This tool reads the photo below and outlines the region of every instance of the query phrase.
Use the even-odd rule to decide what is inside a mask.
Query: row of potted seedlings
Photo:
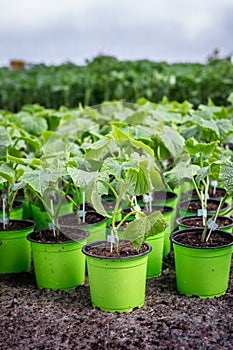
[[[222,219],[231,221],[229,204],[225,201],[232,196],[232,173],[233,165],[228,156],[221,161],[213,157],[219,146],[217,142],[197,142],[192,139],[185,142],[169,168],[164,168],[152,147],[134,137],[124,124],[122,128],[112,125],[108,134],[74,152],[72,147],[77,148],[77,143],[71,145],[67,148],[62,135],[50,136],[42,158],[19,157],[12,154],[12,144],[6,141],[6,158],[0,167],[0,172],[2,187],[2,219],[0,237],[2,244],[0,248],[0,273],[7,273],[29,271],[31,267],[31,251],[38,288],[54,289],[72,289],[84,284],[86,263],[90,288],[92,305],[106,311],[129,311],[144,304],[146,283],[146,279],[161,275],[163,256],[169,253],[171,248],[170,239],[173,244],[178,290],[187,295],[196,295],[200,297],[212,297],[224,294],[228,285],[233,239],[231,233],[226,232],[222,226]],[[198,213],[199,227],[201,217],[201,228],[173,231],[176,226],[181,224],[180,219],[176,221],[176,216],[191,214],[188,209],[193,200],[179,201],[189,185],[198,197],[194,213]],[[225,190],[226,195],[209,207],[212,197],[211,191],[217,192],[210,187],[210,179],[217,181]],[[17,196],[22,190],[26,199],[23,212],[17,208]],[[213,265],[220,254],[220,265]],[[204,254],[204,260],[198,261],[200,255]],[[211,275],[204,277],[204,269]],[[22,221],[22,217],[34,220]]]

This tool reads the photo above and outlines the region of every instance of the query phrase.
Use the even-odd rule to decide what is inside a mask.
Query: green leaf
[[[10,183],[13,187],[14,184],[15,178],[15,173],[14,169],[13,169],[8,165],[5,163],[6,164],[1,164],[0,169],[0,176]],[[2,182],[1,180],[0,178],[0,182]]]
[[[147,113],[143,111],[139,112],[136,112],[126,117],[125,122],[131,125],[138,124],[142,125],[145,120],[148,116],[148,113]]]
[[[13,156],[8,154],[7,159],[10,162],[12,162],[16,164],[29,165],[32,163],[32,159],[28,158],[22,158]]]
[[[149,155],[152,157],[154,157],[154,153],[152,149],[148,146],[142,142],[136,140],[122,132],[120,129],[113,125],[112,126],[112,134],[113,138],[120,147],[125,147],[130,153],[135,152],[135,148],[140,150],[142,151],[143,150]]]
[[[74,183],[79,187],[84,190],[86,190],[88,186],[92,183],[96,181],[97,176],[97,172],[90,172],[78,169],[79,168],[69,167],[67,169],[68,174],[71,178]]]
[[[108,147],[111,141],[107,138],[104,138],[104,137],[99,140],[89,145],[90,150],[87,151],[85,157],[87,160],[92,159],[98,160],[99,159],[103,157],[103,155],[108,153],[109,152]]]
[[[35,152],[33,153],[39,154],[40,152],[41,145],[37,138],[28,137],[24,136],[21,136],[16,139],[22,140],[26,143],[28,147],[28,151],[31,152]]]
[[[105,217],[109,217],[109,216],[104,207],[102,203],[101,198],[99,194],[99,190],[97,186],[99,184],[96,182],[92,182],[86,189],[85,193],[86,195],[86,200],[93,205],[94,208],[97,212]]]
[[[127,225],[123,232],[123,239],[130,240],[133,244],[136,249],[139,250],[141,246],[146,240],[148,237],[153,236],[165,230],[165,220],[161,212],[156,211],[148,215],[148,216],[142,212],[137,215],[135,220],[134,220]]]
[[[231,103],[233,106],[233,92],[231,92],[227,99],[227,101]]]
[[[228,135],[233,133],[233,129],[232,122],[230,120],[222,119],[218,119],[220,120],[216,120],[215,122],[218,128],[219,132],[219,139],[221,140],[225,138]]]
[[[233,197],[233,162],[229,161],[227,161],[220,166],[220,170],[219,177],[220,183],[226,190],[229,196]]]
[[[195,181],[196,179],[197,186],[200,186],[201,182],[210,174],[210,166],[205,166],[207,167],[204,167],[198,170],[196,176]]]
[[[166,159],[172,156],[176,158],[180,155],[183,150],[183,148],[185,143],[184,139],[174,128],[164,125],[161,122],[154,130],[153,134],[151,138],[153,140],[155,147],[161,146],[160,147],[160,148],[166,156],[163,159],[161,154],[158,160]]]
[[[184,181],[191,180],[193,176],[195,176],[197,172],[197,171],[200,167],[196,165],[192,165],[190,159],[190,157],[188,153],[183,153],[176,163],[176,164],[173,169],[169,171],[164,173],[164,176],[169,187],[173,190],[181,185]]]
[[[165,185],[163,180],[159,171],[157,170],[152,166],[149,169],[149,174],[151,181],[153,189],[153,191],[159,191],[163,189],[164,189]]]
[[[33,135],[37,135],[39,136],[41,132],[46,131],[48,128],[47,121],[43,118],[34,116],[30,114],[28,114],[24,112],[20,112],[18,116],[18,120],[21,128],[22,128],[29,133]]]
[[[186,148],[188,151],[190,155],[196,155],[197,153],[206,154],[204,155],[211,154],[218,146],[218,142],[202,143],[197,142],[194,138],[190,138],[192,139],[187,140],[185,144]]]
[[[130,168],[126,170],[126,176],[125,180],[127,191],[130,195],[135,196],[141,195],[150,192],[151,189],[150,182],[148,175],[148,171],[146,172],[142,165],[141,165],[138,170]]]
[[[104,160],[103,165],[101,168],[101,172],[104,172],[109,175],[114,175],[115,178],[120,179],[121,177],[121,165],[119,161],[119,160],[111,158],[106,158],[108,159]]]
[[[0,143],[1,147],[4,146],[6,147],[12,144],[12,141],[10,136],[6,129],[4,127],[0,126]]]
[[[20,180],[24,182],[28,185],[35,191],[39,194],[42,195],[49,187],[51,182],[53,183],[57,182],[57,180],[62,178],[65,174],[64,170],[62,169],[53,169],[52,171],[36,170],[28,172],[26,172],[21,176]]]

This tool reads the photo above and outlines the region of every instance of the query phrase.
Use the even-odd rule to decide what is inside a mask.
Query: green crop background
[[[0,68],[0,108],[15,112],[19,111],[23,105],[36,103],[48,108],[57,108],[61,106],[76,107],[80,104],[85,105],[95,105],[107,100],[122,100],[128,102],[135,102],[138,98],[143,97],[154,102],[160,102],[165,95],[170,101],[174,100],[180,102],[187,100],[195,106],[207,103],[210,98],[216,105],[227,105],[227,98],[233,90],[233,67],[230,58],[219,60],[212,60],[205,64],[184,63],[170,64],[163,62],[154,62],[146,60],[128,61],[118,61],[115,57],[100,56],[79,66],[69,62],[59,66],[33,65],[27,65],[24,69],[16,71],[6,67]]]

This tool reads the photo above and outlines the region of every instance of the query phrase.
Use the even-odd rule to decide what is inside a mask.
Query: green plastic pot
[[[174,229],[174,219],[175,221],[174,215],[176,212],[176,211],[173,207],[167,206],[153,206],[154,210],[156,210],[160,211],[164,209],[168,211],[162,213],[165,219],[166,223],[166,228],[164,232],[164,237],[163,252],[163,256],[165,256],[169,254],[171,250],[171,245],[170,236]]]
[[[160,276],[162,271],[163,256],[164,244],[165,231],[162,232],[148,238],[146,241],[151,247],[152,249],[148,256],[147,271],[147,278],[149,279],[151,278]]]
[[[74,289],[78,286],[83,285],[85,281],[85,257],[82,252],[82,248],[86,243],[89,232],[79,229],[79,234],[83,236],[80,240],[57,243],[41,242],[36,239],[37,232],[33,232],[27,236],[28,241],[30,241],[37,285],[39,289],[62,290],[70,290]]]
[[[109,216],[109,217],[107,220],[107,226],[110,222],[111,224],[113,214],[116,201],[115,197],[109,196],[102,196],[102,203],[106,211]],[[122,217],[122,209],[124,206],[123,202],[121,202],[119,207],[116,213],[116,217],[115,219],[116,221],[120,221]]]
[[[126,312],[131,311],[135,308],[143,307],[145,299],[146,277],[148,255],[151,249],[147,243],[147,250],[145,253],[132,256],[113,258],[103,256],[103,257],[92,255],[88,252],[88,247],[98,246],[106,244],[106,241],[100,241],[85,246],[82,250],[85,255],[86,255],[91,298],[93,307],[97,307],[106,312]]]
[[[196,216],[186,216],[178,218],[176,220],[178,227],[179,230],[182,230],[188,228],[194,228],[195,226],[195,224],[191,225],[188,225],[187,222],[190,221],[194,223],[195,223],[196,220],[202,220],[202,218],[195,215]],[[221,228],[221,226],[217,229],[232,233],[233,225],[233,218],[228,217],[224,216],[220,216],[219,219],[223,220],[223,221],[227,219],[228,221],[229,219],[230,223],[229,225],[222,226]],[[208,215],[207,220],[211,218],[211,216],[209,216]],[[204,226],[199,226],[202,227]]]
[[[36,224],[36,230],[40,230],[43,229],[48,228],[49,224],[50,222],[51,224],[51,219],[46,211],[42,211],[39,207],[32,203],[31,204],[31,209],[33,217],[33,219]],[[62,204],[60,208],[59,215],[60,216],[71,213],[73,213],[73,203],[71,202],[66,202]],[[56,210],[56,205],[53,207],[55,207],[54,210]]]
[[[215,195],[211,195],[213,188],[210,187],[209,196],[210,198],[218,200],[221,200],[222,197],[223,199],[226,193],[226,190],[223,188],[221,188],[217,187],[216,190],[222,192],[222,194],[217,192]],[[186,192],[186,196],[187,200],[198,199],[198,196],[195,190],[193,189],[191,189]],[[231,197],[228,196],[225,201],[227,203],[228,203],[230,206],[232,201]]]
[[[201,202],[197,199],[198,200],[193,199],[195,200],[189,200],[181,201],[178,205],[178,209],[179,217],[188,216],[192,216],[197,215],[197,211],[192,211],[188,208],[189,204],[191,204],[194,202]],[[224,215],[224,212],[229,208],[229,204],[227,204],[226,201],[223,205],[223,207],[220,211],[219,213],[223,215]],[[206,201],[209,202],[207,201],[212,201],[216,203],[217,205],[221,204],[219,200],[210,199]],[[209,215],[211,215],[215,212],[211,211],[208,211],[207,214]],[[225,215],[228,216],[230,216],[230,212],[229,215]]]
[[[177,196],[177,203],[179,203],[181,199],[182,193],[182,187],[180,186],[176,188],[174,188],[172,192],[174,192]]]
[[[24,220],[32,220],[33,218],[31,208],[31,202],[26,200],[24,192],[24,191],[23,187],[22,189],[19,189],[16,196],[16,200],[24,203],[23,207],[22,218]]]
[[[170,234],[173,232],[174,228],[174,215],[175,209],[169,206],[164,205],[162,206],[158,206],[153,204],[152,207],[153,211],[157,211],[155,210],[162,211],[163,211],[164,208],[167,211],[163,212],[163,215],[166,221],[166,228],[164,236],[163,255],[163,256],[168,255],[171,249]],[[123,217],[127,215],[131,210],[130,208],[126,208],[122,210],[122,215]],[[128,220],[134,220],[135,218],[134,214],[133,216],[129,216]],[[142,209],[143,211],[143,206]]]
[[[17,273],[25,271],[27,272],[30,271],[31,263],[31,253],[30,244],[27,239],[28,234],[34,231],[35,223],[31,221],[21,220],[10,220],[10,224],[12,222],[19,224],[23,224],[22,229],[16,229],[4,230],[0,231],[0,239],[2,242],[0,249],[0,274]]]
[[[186,193],[188,191],[194,188],[193,183],[191,180],[190,181],[186,181],[181,184],[180,187],[181,195]]]
[[[97,241],[104,240],[106,239],[107,221],[108,218],[96,213],[101,219],[101,220],[95,223],[91,224],[83,224],[83,228],[87,230],[90,234],[87,239],[87,243],[91,243]]]
[[[174,192],[163,190],[161,191],[159,191],[153,192],[153,198],[154,198],[153,202],[154,204],[159,206],[166,205],[176,208],[177,204],[178,198],[177,194]]]
[[[104,240],[106,239],[107,221],[108,218],[103,216],[100,214],[94,211],[87,211],[86,214],[86,218],[85,216],[86,221],[87,222],[83,223],[83,218],[81,215],[79,224],[78,219],[74,213],[64,215],[59,218],[59,222],[63,225],[68,225],[68,224],[88,231],[89,232],[89,236],[87,238],[87,243],[96,242],[94,241]],[[88,222],[92,222],[93,223],[88,223]]]
[[[229,244],[219,247],[213,247],[203,248],[187,246],[179,242],[179,236],[184,235],[188,232],[193,232],[194,235],[202,231],[202,229],[188,229],[184,230],[179,230],[174,232],[171,236],[171,241],[173,242],[176,276],[177,289],[183,294],[187,296],[197,296],[201,298],[209,298],[218,297],[226,293],[228,286],[232,253],[233,237],[230,233],[219,230],[214,231],[220,233],[229,239]]]
[[[175,220],[177,213],[177,207],[179,198],[177,194],[174,192],[164,190],[162,191],[154,192],[153,195],[154,199],[154,203],[152,204],[159,206],[169,206],[173,208],[175,208],[174,209],[170,222],[170,227],[171,233],[174,229],[174,226]]]
[[[25,205],[22,201],[18,200],[15,200],[13,206],[13,207],[10,214],[10,219],[13,220],[23,220],[23,216],[24,206]],[[0,217],[4,216],[3,215],[3,213],[1,209],[0,210]]]
[[[151,247],[152,249],[150,253],[148,254],[147,271],[147,278],[149,279],[151,278],[160,276],[162,271],[163,256],[164,250],[164,244],[166,232],[166,230],[163,232],[155,235],[148,238],[146,241]],[[119,239],[123,239],[122,232],[123,234],[123,229],[120,228],[118,231],[118,235]],[[111,234],[111,224],[109,224],[107,230],[108,228],[108,234]],[[129,217],[129,219],[125,222],[129,222],[135,219],[134,215],[133,217]],[[169,235],[169,242],[170,240],[170,233]],[[118,223],[120,222],[116,222],[116,226]]]

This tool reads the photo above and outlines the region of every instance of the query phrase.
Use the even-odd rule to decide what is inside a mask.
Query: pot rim
[[[103,241],[98,241],[86,244],[83,248],[82,246],[82,252],[87,256],[99,259],[110,260],[121,260],[136,259],[139,257],[141,257],[150,253],[152,249],[152,248],[148,243],[144,242],[143,244],[147,246],[147,248],[148,248],[146,252],[140,253],[133,255],[125,256],[113,257],[97,255],[87,252],[87,247],[97,247],[103,244],[105,244],[108,242],[105,240],[101,240]],[[119,240],[122,242],[129,242],[131,241],[125,240]]]
[[[158,191],[154,191],[153,194],[155,194],[156,197],[156,192],[163,193],[163,192],[167,194],[169,197],[170,195],[170,198],[166,198],[166,196],[164,200],[159,200],[159,199],[157,200],[155,196],[155,200],[152,201],[156,204],[156,202],[161,202],[161,201],[165,203],[167,203],[168,201],[168,203],[173,200],[177,199],[178,195],[174,192],[169,190],[163,189],[165,190]]]
[[[27,238],[30,242],[40,244],[58,245],[64,245],[70,244],[81,241],[87,238],[90,234],[87,230],[80,228],[78,229],[80,230],[84,232],[85,232],[85,236],[81,237],[82,238],[78,238],[75,240],[71,239],[67,241],[63,242],[55,242],[47,241],[49,242],[43,241],[39,241],[33,237],[33,236],[39,232],[46,230],[50,230],[46,228],[44,229],[43,229],[35,231],[32,232],[27,235]],[[74,227],[73,225],[72,227]],[[69,238],[68,236],[67,238]]]
[[[164,208],[168,208],[170,211],[167,212],[168,214],[174,212],[175,208],[174,210],[174,207],[167,205],[156,205],[156,202],[152,202],[152,208],[158,208],[162,209]],[[123,211],[121,211],[124,215],[125,213],[127,214],[129,209],[132,209],[129,207],[127,207],[121,210]],[[140,206],[142,210],[143,211],[145,207],[146,206]],[[155,211],[159,211],[159,209],[155,209]],[[166,214],[165,212],[164,214]]]
[[[28,226],[24,228],[9,229],[1,230],[0,231],[0,232],[4,232],[17,231],[25,230],[35,227],[35,222],[33,220],[15,219],[10,219],[9,222],[16,222],[21,223],[19,222],[24,222],[28,223]]]
[[[89,224],[85,222],[86,223],[81,222],[79,226],[79,224],[71,226],[69,227],[76,227],[76,226],[81,228],[85,226],[91,226],[95,225],[100,224],[106,221],[109,217],[105,217],[99,213],[95,211],[90,211],[90,210],[85,213],[92,213],[102,217],[103,218],[99,221],[98,222]],[[67,213],[69,214],[65,214],[61,216],[60,217],[60,218],[65,217],[67,217],[71,215],[75,215],[75,213]],[[60,224],[60,226],[68,226],[70,225]],[[79,218],[82,219],[82,216]]]
[[[176,221],[178,225],[182,225],[187,227],[188,228],[194,228],[196,227],[189,225],[184,224],[186,223],[182,223],[183,218],[184,219],[191,220],[195,221],[196,218],[201,219],[201,217],[196,215],[192,215],[188,216],[182,216],[177,218]],[[229,219],[231,222],[231,224],[223,226],[224,227],[218,228],[221,230],[223,228],[227,228],[233,226],[233,218],[225,216],[221,216],[218,218]],[[207,215],[207,219],[212,217],[212,215]]]
[[[181,207],[182,204],[187,203],[187,204],[189,203],[200,202],[200,200],[198,199],[192,199],[190,200],[185,200],[181,201],[178,205],[178,209],[182,210],[186,210]],[[220,203],[220,200],[213,198],[209,198],[208,200],[207,198],[207,203],[211,201],[212,202],[214,202],[218,204]],[[229,210],[230,205],[226,202],[224,202],[223,205],[225,204],[225,208],[223,208],[219,211],[222,212],[223,212],[227,210],[228,208]],[[211,213],[215,211],[207,211]],[[189,210],[187,210],[187,212],[192,212]],[[197,211],[191,211],[194,213]]]
[[[229,243],[224,245],[211,247],[212,246],[202,247],[189,245],[182,243],[178,242],[175,238],[180,235],[183,235],[188,232],[197,233],[198,231],[198,233],[203,231],[203,228],[186,228],[188,229],[181,230],[177,230],[172,233],[170,237],[170,239],[172,243],[183,247],[202,250],[213,250],[225,248],[230,246],[233,245],[233,235],[230,233],[226,231],[220,230],[216,230],[213,232],[217,232],[226,237],[226,236],[231,239],[231,243],[230,241]]]
[[[216,187],[216,191],[217,190],[225,191],[226,194],[226,189],[222,187]],[[191,189],[186,192],[188,196],[189,195],[192,195],[192,191],[196,189],[193,189],[195,188]],[[222,197],[219,197],[217,198],[209,197],[209,199],[216,199],[219,200],[217,199]],[[199,197],[195,196],[194,199]]]

